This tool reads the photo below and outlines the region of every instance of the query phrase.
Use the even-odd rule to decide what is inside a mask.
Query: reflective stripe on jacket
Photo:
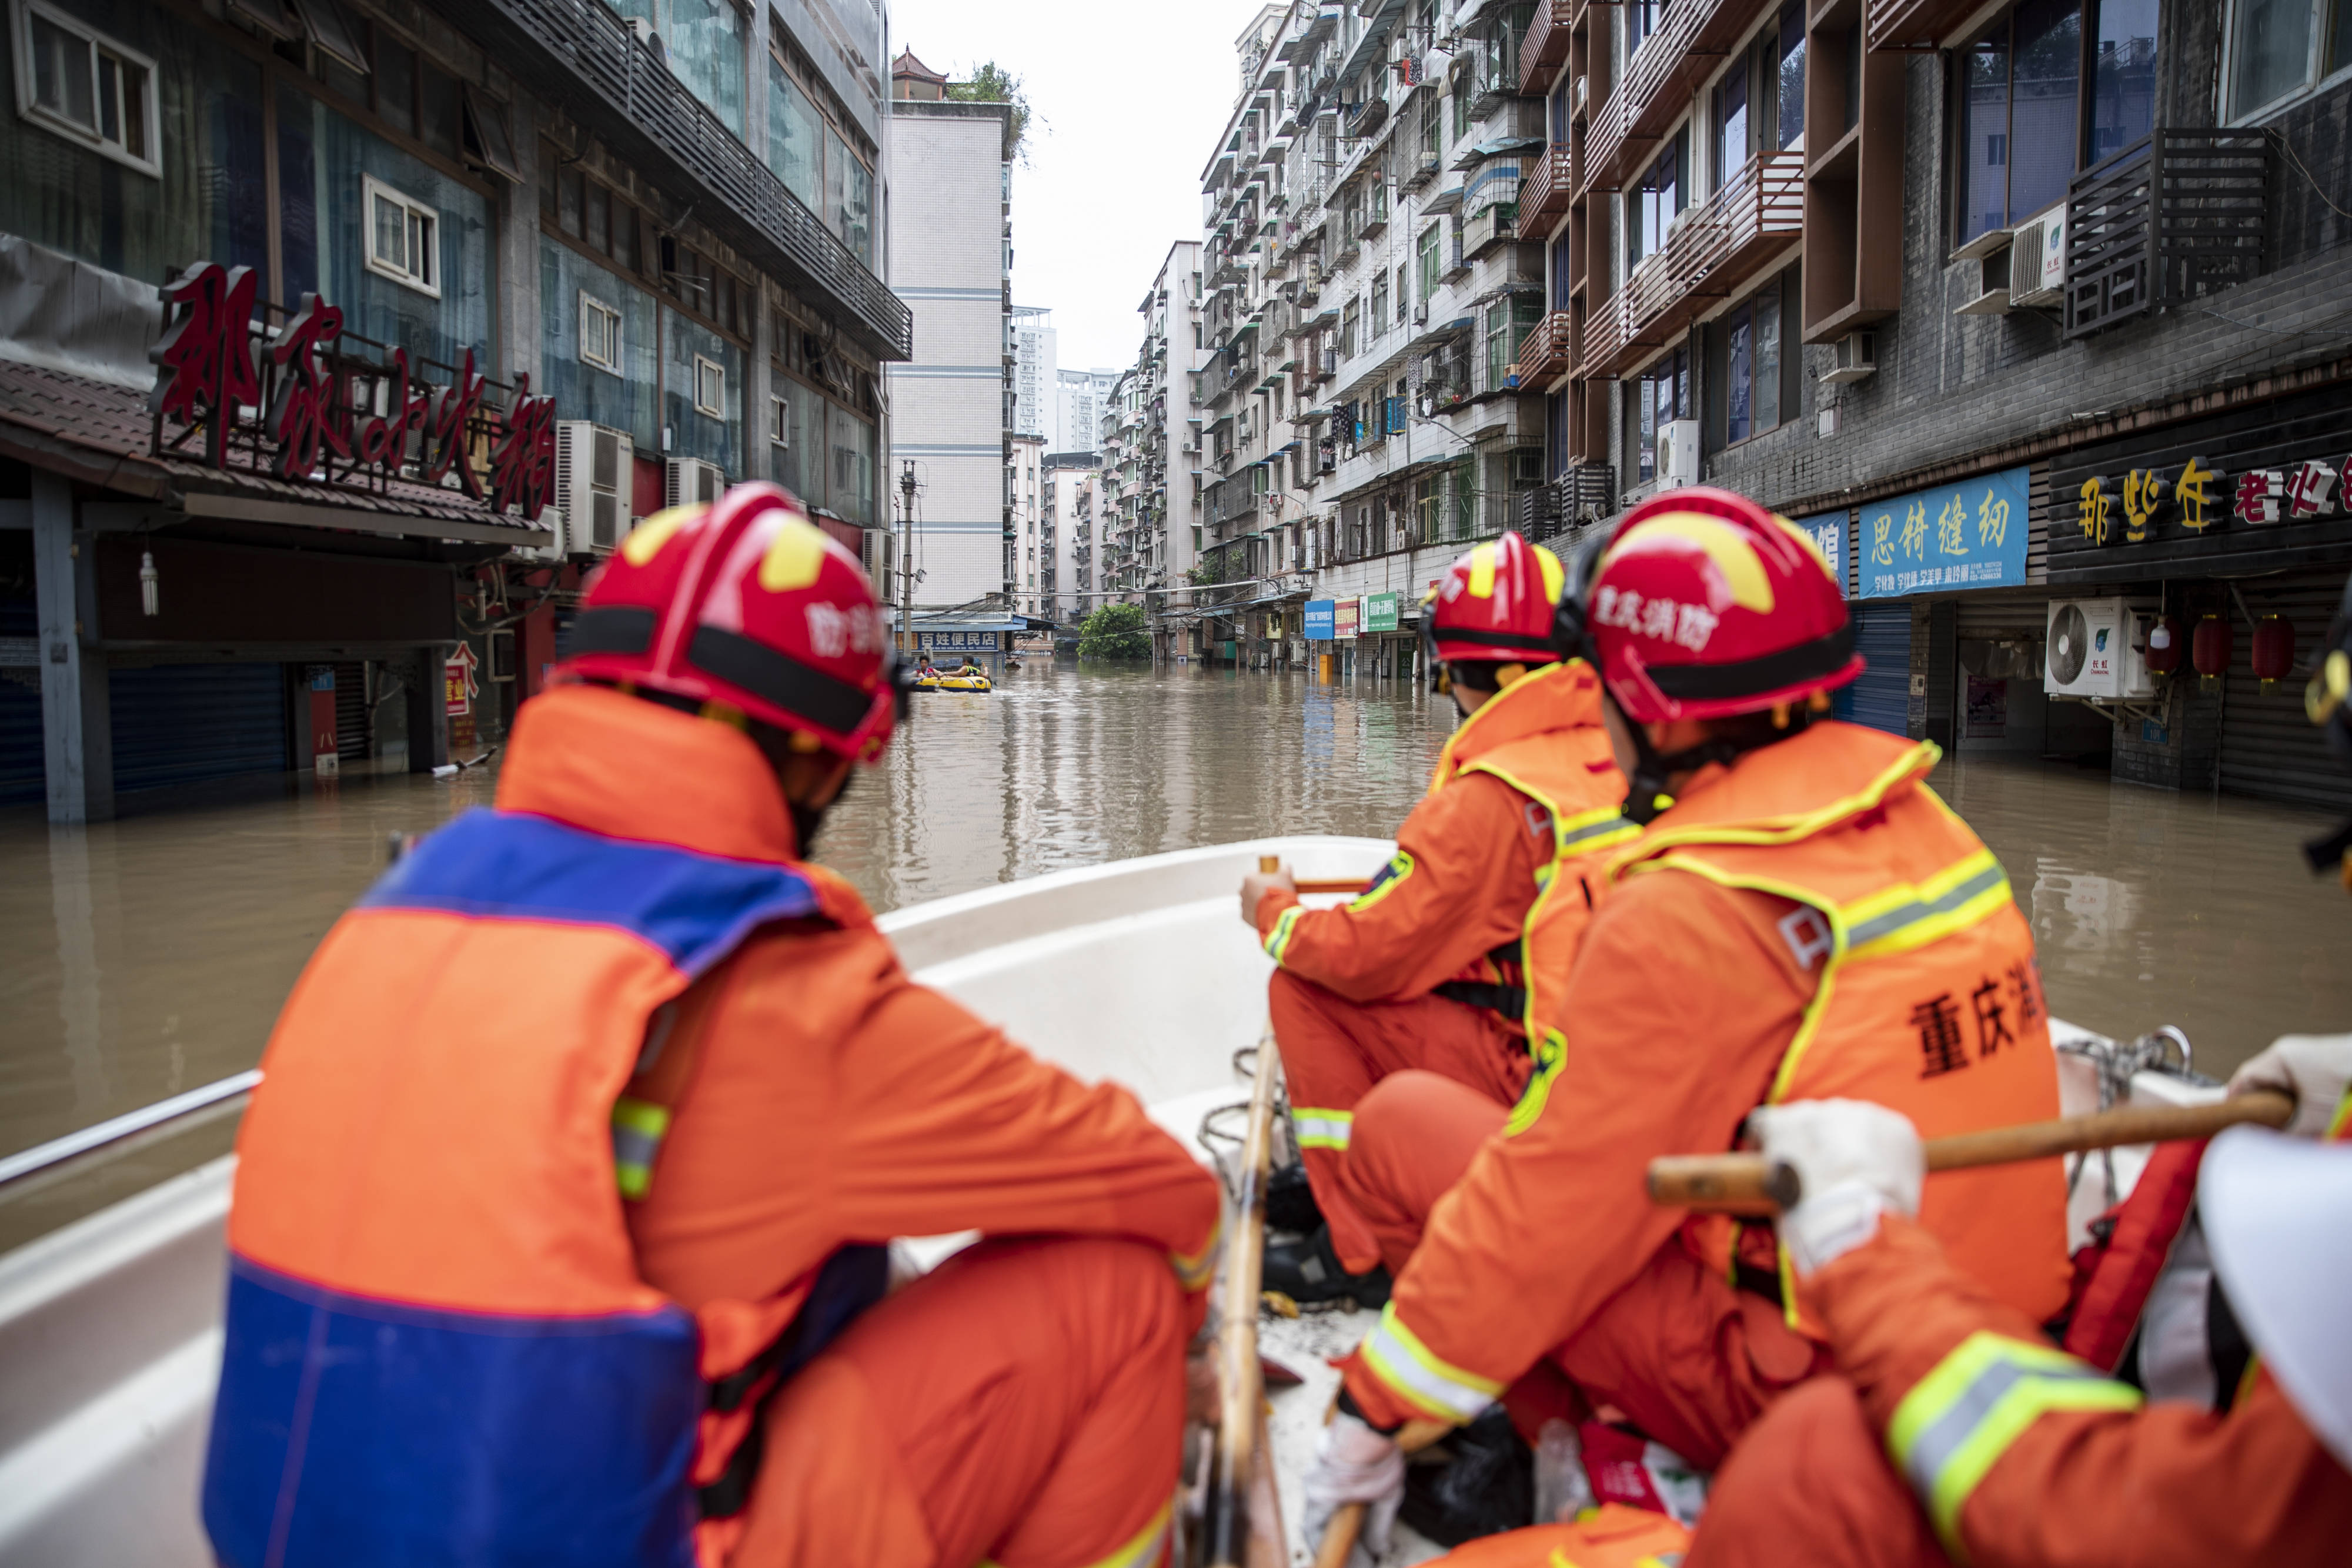
[[[793,863],[748,862],[610,837],[534,815],[478,810],[428,837],[330,932],[289,998],[265,1057],[268,1076],[245,1120],[229,1231],[232,1260],[223,1373],[209,1449],[203,1512],[217,1554],[233,1568],[334,1563],[339,1568],[518,1561],[687,1568],[698,1516],[740,1507],[749,1485],[703,1443],[723,1420],[816,1349],[823,1333],[714,1336],[638,1275],[621,1202],[645,1186],[666,1115],[656,1103],[616,1104],[647,1044],[648,1019],[765,923],[841,920],[824,880]],[[805,1284],[788,1304],[835,1331],[881,1291],[880,1249],[850,1249],[824,1269],[827,1299],[814,1314]]]
[[[1811,1001],[1778,1068],[1767,1100],[1861,1098],[1903,1112],[1926,1139],[2057,1115],[2056,1071],[2032,936],[1997,859],[1923,781],[1940,755],[1936,746],[1826,721],[1749,757],[1693,810],[1673,809],[1610,867],[1615,880],[1676,871],[1792,902],[1777,928],[1797,968],[1816,977]],[[1929,1176],[1920,1218],[1959,1266],[2039,1322],[2065,1304],[2069,1281],[2063,1170],[2056,1158]],[[1728,1265],[1734,1226],[1720,1217],[1693,1223],[1703,1254]]]

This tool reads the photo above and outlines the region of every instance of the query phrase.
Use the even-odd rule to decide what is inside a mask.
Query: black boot
[[[1324,1223],[1304,1166],[1291,1165],[1276,1168],[1269,1177],[1265,1203],[1265,1223],[1270,1229],[1307,1236]]]
[[[1328,1226],[1318,1226],[1302,1240],[1266,1244],[1263,1259],[1262,1283],[1265,1290],[1281,1292],[1300,1305],[1328,1303],[1351,1297],[1359,1308],[1376,1309],[1387,1304],[1391,1282],[1387,1270],[1379,1264],[1364,1274],[1349,1274],[1333,1251]]]
[[[1533,1454],[1498,1405],[1444,1440],[1453,1458],[1444,1465],[1410,1466],[1400,1518],[1431,1542],[1451,1548],[1475,1538],[1525,1527],[1532,1522],[1534,1501]]]

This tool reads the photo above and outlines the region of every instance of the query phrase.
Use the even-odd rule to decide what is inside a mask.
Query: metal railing
[[[1519,48],[1518,91],[1522,96],[1541,97],[1549,91],[1559,66],[1566,60],[1570,44],[1573,0],[1538,0]]]
[[[2161,303],[2188,298],[2252,277],[2261,271],[2266,251],[2268,141],[2263,130],[2164,129],[2073,180],[2066,208],[2065,329],[2068,338],[2086,337],[2147,313]]]
[[[1745,270],[1802,233],[1804,156],[1798,152],[1775,152],[1753,157],[1729,185],[1686,215],[1661,248],[1638,265],[1614,297],[1593,309],[1586,321],[1578,373],[1607,376],[1622,370],[1622,359],[1654,345],[1687,322],[1701,302],[1725,297],[1745,277]]]
[[[564,110],[627,160],[656,168],[665,164],[689,187],[688,211],[736,248],[793,282],[831,295],[884,358],[906,359],[911,355],[911,311],[631,31],[627,24],[601,0],[432,0],[450,21],[491,43],[501,66]]]
[[[1576,184],[1571,147],[1562,143],[1552,143],[1546,152],[1526,158],[1518,204],[1521,225],[1532,235],[1549,226],[1549,221],[1567,213]]]
[[[1719,63],[1723,47],[1734,40],[1728,35],[1746,24],[1750,10],[1727,0],[1669,0],[1656,29],[1640,43],[1611,96],[1590,120],[1582,184],[1615,190],[1625,174],[1619,165],[1632,143],[1654,141],[1681,111],[1702,77]]]
[[[1572,316],[1565,309],[1549,312],[1532,328],[1521,346],[1518,358],[1518,373],[1521,386],[1536,387],[1570,371],[1574,352]]]
[[[258,1069],[245,1071],[79,1130],[0,1159],[0,1188],[28,1178],[92,1153],[146,1134],[171,1135],[234,1111],[263,1078]]]

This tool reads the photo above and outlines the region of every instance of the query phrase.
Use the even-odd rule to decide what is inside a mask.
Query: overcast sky
[[[1239,77],[1232,41],[1260,10],[1258,0],[1193,0],[1173,7],[1121,0],[892,0],[890,49],[910,48],[929,67],[960,80],[988,58],[1016,75],[1042,126],[1031,127],[1027,164],[1013,171],[1013,301],[1053,309],[1061,368],[1123,367],[1134,360],[1145,324],[1136,309],[1172,242],[1200,237],[1200,173],[1231,109]]]

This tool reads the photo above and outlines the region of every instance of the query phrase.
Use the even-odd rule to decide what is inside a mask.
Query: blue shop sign
[[[1334,639],[1335,601],[1328,599],[1306,602],[1304,609],[1304,638],[1312,641],[1328,641]]]
[[[1861,597],[1897,597],[1918,593],[2022,585],[2025,580],[2028,524],[2029,468],[2021,466],[1863,507],[1859,534]]]
[[[1841,511],[1795,520],[1796,526],[1813,540],[1843,592],[1847,582],[1845,545],[1848,519],[1847,513]]]

